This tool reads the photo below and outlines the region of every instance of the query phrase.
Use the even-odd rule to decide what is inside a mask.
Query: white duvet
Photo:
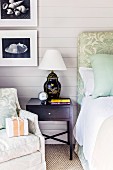
[[[102,124],[105,120],[111,116],[113,116],[113,97],[102,97],[95,99],[93,99],[90,95],[89,97],[85,97],[83,100],[81,110],[78,117],[76,125],[74,128],[74,134],[75,138],[80,146],[83,146],[83,152],[85,157],[89,164],[89,167],[91,167],[91,161],[94,148],[96,140],[97,135]]]

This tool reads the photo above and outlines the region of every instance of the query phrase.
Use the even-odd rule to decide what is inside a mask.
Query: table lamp
[[[61,89],[61,85],[59,81],[58,82],[58,77],[54,72],[54,70],[66,70],[66,67],[60,52],[57,50],[51,49],[46,51],[40,64],[39,65],[39,69],[45,70],[49,70],[52,72],[48,75],[47,80],[44,84],[44,90],[48,95],[48,99],[59,98]]]

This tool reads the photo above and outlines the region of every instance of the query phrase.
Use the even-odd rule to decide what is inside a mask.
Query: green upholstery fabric
[[[90,56],[94,54],[113,54],[113,32],[84,32],[79,35],[78,44],[78,68],[81,67],[91,67]],[[79,71],[78,73],[78,79],[77,83],[78,88],[77,93],[77,101],[80,105],[81,103],[81,101],[84,95],[83,87],[83,83],[79,74]]]
[[[20,108],[20,107],[17,95],[17,90],[14,88],[0,88],[0,129],[6,128],[5,127],[5,118],[15,116],[17,116],[17,112]]]

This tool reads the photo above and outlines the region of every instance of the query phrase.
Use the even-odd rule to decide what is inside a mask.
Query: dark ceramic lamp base
[[[61,85],[59,81],[58,82],[58,77],[52,70],[51,73],[48,75],[47,80],[44,84],[44,90],[48,95],[48,99],[52,99],[59,98],[61,89]]]

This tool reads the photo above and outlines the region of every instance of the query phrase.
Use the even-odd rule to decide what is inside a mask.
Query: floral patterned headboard
[[[78,68],[81,67],[91,67],[90,58],[91,55],[96,54],[113,54],[113,32],[109,32],[111,31],[107,32],[84,32],[79,35],[78,44]],[[84,95],[83,90],[83,83],[79,74],[78,72],[78,81],[77,86],[78,84],[77,93],[77,100],[80,105],[81,103],[81,101]]]

